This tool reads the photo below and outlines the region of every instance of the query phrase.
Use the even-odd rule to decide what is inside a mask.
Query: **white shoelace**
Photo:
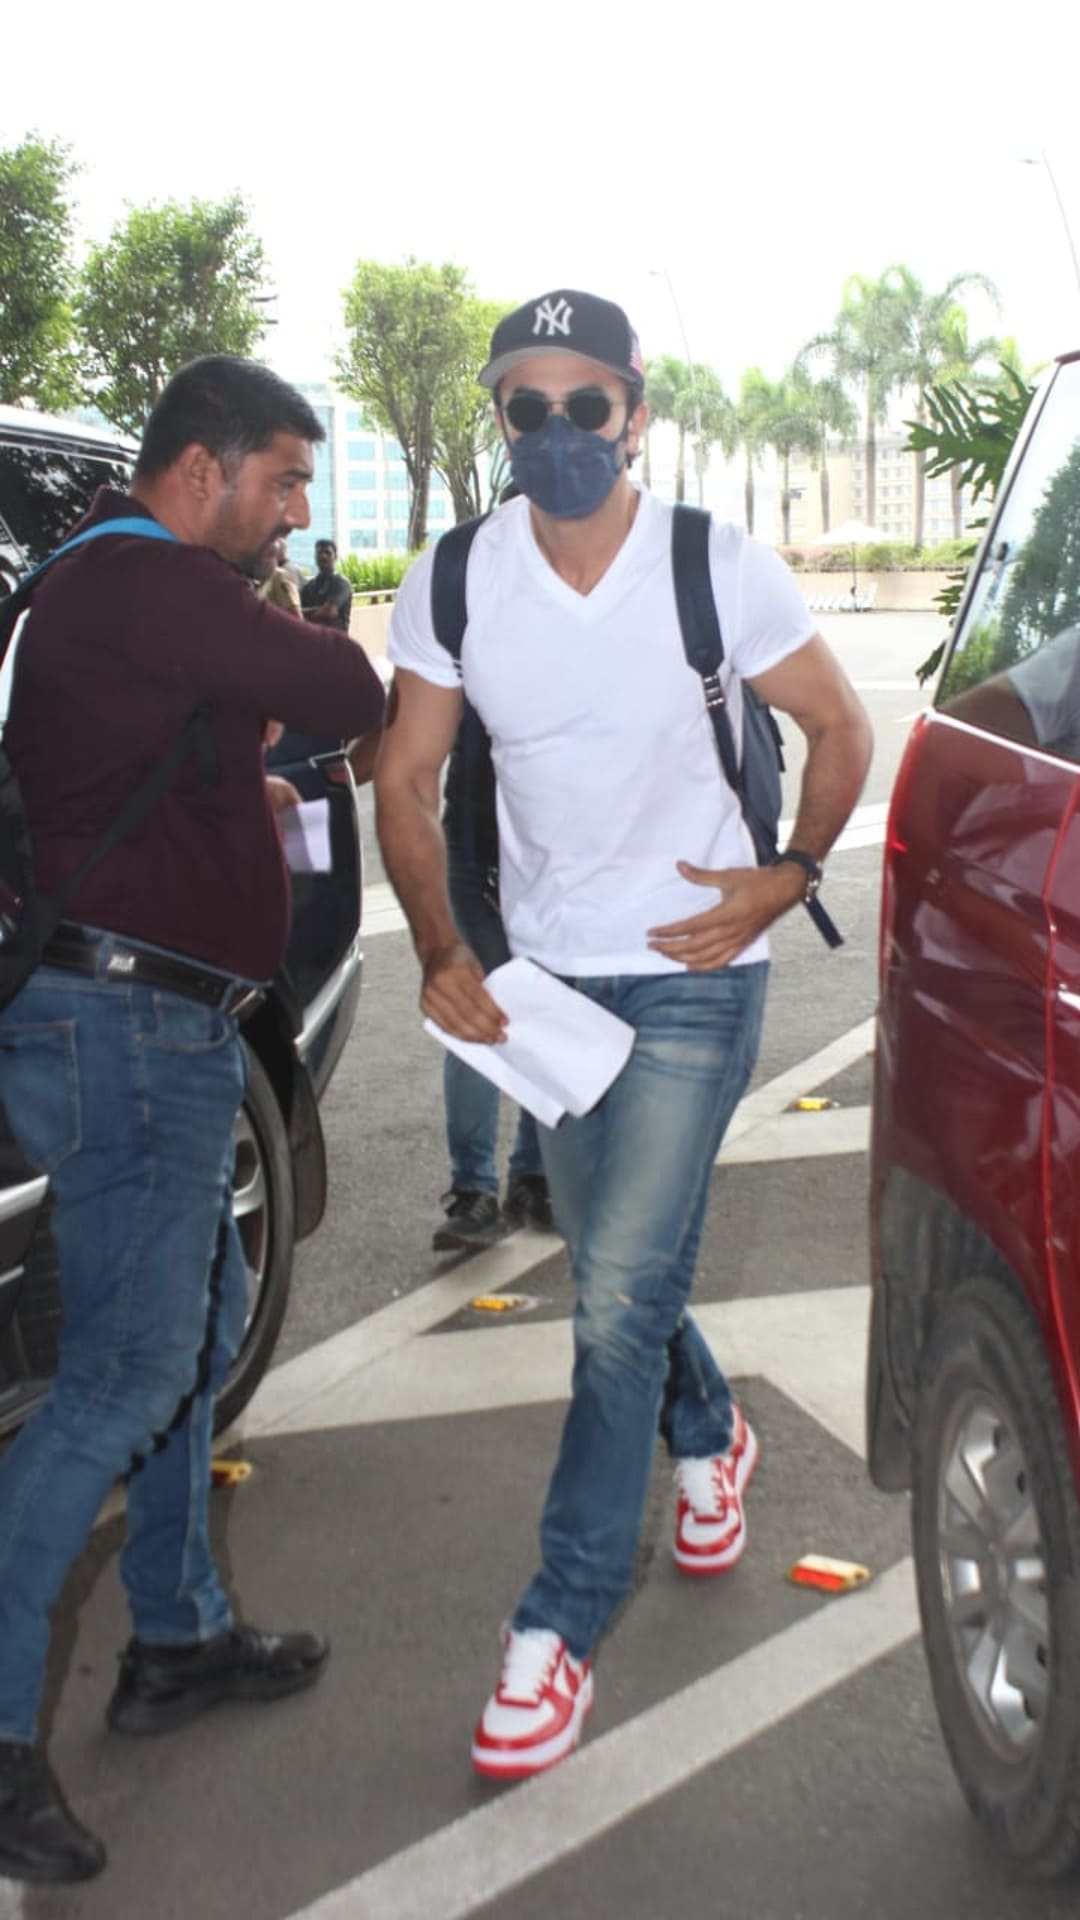
[[[722,1519],[727,1511],[731,1493],[727,1473],[718,1456],[707,1458],[686,1458],[676,1462],[676,1480],[679,1490],[694,1513],[703,1518]]]
[[[536,1702],[555,1665],[561,1644],[559,1636],[552,1630],[530,1629],[510,1632],[501,1673],[498,1691],[506,1698],[524,1702]]]

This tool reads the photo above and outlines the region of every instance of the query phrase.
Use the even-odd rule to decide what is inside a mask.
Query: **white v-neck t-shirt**
[[[510,950],[563,976],[656,973],[685,969],[647,946],[647,930],[703,912],[716,896],[678,875],[678,858],[708,869],[754,866],[757,859],[736,798],[724,779],[699,675],[685,662],[671,570],[671,508],[642,490],[631,530],[607,572],[586,596],[559,578],[536,544],[525,497],[503,505],[479,528],[470,553],[467,582],[468,619],[460,670],[434,636],[430,607],[431,549],[412,566],[397,594],[387,647],[391,663],[448,689],[461,684],[491,735],[497,783],[501,910]],[[735,527],[712,522],[709,561],[726,656],[722,676],[736,742],[742,742],[740,681],[769,669],[811,639],[816,627],[788,569],[773,550]],[[743,963],[767,957],[767,941],[760,937],[738,956]]]

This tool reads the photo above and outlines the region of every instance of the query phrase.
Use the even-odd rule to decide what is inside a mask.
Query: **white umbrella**
[[[850,546],[852,550],[853,581],[852,589],[853,595],[857,589],[856,546],[874,544],[885,540],[887,536],[879,529],[862,521],[850,519],[806,542],[808,548],[836,548]]]

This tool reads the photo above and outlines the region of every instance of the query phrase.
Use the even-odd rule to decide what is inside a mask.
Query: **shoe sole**
[[[506,1781],[520,1780],[548,1770],[570,1755],[579,1744],[586,1719],[594,1703],[593,1677],[590,1672],[579,1693],[572,1718],[557,1737],[536,1747],[526,1756],[508,1751],[504,1756],[500,1750],[483,1747],[474,1741],[471,1753],[473,1770],[481,1777]]]
[[[92,1863],[63,1867],[59,1865],[47,1866],[42,1863],[27,1863],[0,1846],[0,1877],[32,1884],[72,1884],[87,1881],[101,1874],[107,1862],[105,1850],[101,1849],[100,1857]]]
[[[190,1692],[170,1700],[155,1702],[130,1699],[115,1708],[107,1708],[106,1719],[109,1729],[124,1734],[143,1735],[171,1731],[224,1704],[268,1704],[313,1686],[321,1675],[325,1662],[270,1683],[264,1677],[252,1676],[246,1681],[239,1680]]]
[[[680,1571],[692,1577],[707,1577],[724,1573],[737,1564],[745,1552],[748,1536],[744,1514],[742,1527],[733,1540],[712,1557],[684,1553],[676,1543],[673,1549],[673,1557]],[[744,1493],[751,1481],[759,1459],[760,1449],[754,1429],[747,1426],[748,1442],[736,1473],[736,1490],[741,1502]]]

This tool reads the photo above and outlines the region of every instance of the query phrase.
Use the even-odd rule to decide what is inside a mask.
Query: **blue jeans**
[[[554,1628],[577,1658],[587,1657],[630,1587],[659,1430],[674,1457],[705,1457],[726,1450],[732,1435],[731,1391],[687,1308],[715,1158],[730,1118],[749,1081],[758,1049],[768,970],[766,962],[711,972],[577,979],[572,985],[634,1026],[637,1036],[629,1061],[607,1094],[589,1114],[540,1132],[557,1225],[570,1246],[576,1295],[572,1395],[541,1524],[542,1566],[515,1611],[513,1626]]]
[[[498,1193],[496,1160],[499,1106],[499,1088],[447,1051],[443,1071],[444,1103],[451,1184],[453,1189]],[[448,844],[448,875],[451,906],[459,930],[487,973],[511,958],[500,915],[485,891],[485,873],[454,844]],[[536,1121],[522,1108],[509,1161],[509,1175],[541,1173],[542,1165]]]
[[[234,1617],[212,1558],[207,1528],[213,1400],[242,1338],[247,1304],[247,1268],[231,1211],[233,1124],[244,1089],[244,1057],[235,1019],[175,994],[42,967],[0,1016],[0,1095],[22,1151],[51,1181],[63,1311],[59,1363],[49,1394],[0,1463],[0,1740],[31,1741],[35,1733],[47,1651],[49,1612],[114,1480],[131,1470],[122,1572],[137,1637],[153,1643],[205,1640],[229,1628]]]

